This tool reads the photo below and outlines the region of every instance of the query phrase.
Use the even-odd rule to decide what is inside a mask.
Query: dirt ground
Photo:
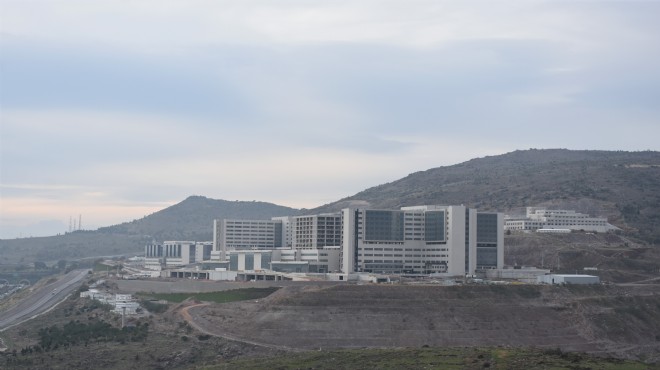
[[[660,291],[657,286],[628,287],[486,286],[460,286],[448,287],[430,286],[344,285],[331,287],[317,286],[287,287],[262,300],[200,306],[189,309],[192,319],[208,331],[256,343],[301,349],[375,347],[513,346],[518,347],[559,348],[566,351],[581,351],[622,358],[639,359],[652,362],[660,360]]]

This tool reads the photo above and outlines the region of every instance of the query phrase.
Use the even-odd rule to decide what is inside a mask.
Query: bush
[[[166,311],[168,309],[169,305],[155,302],[147,300],[143,300],[139,303],[148,311],[154,313],[162,313]]]

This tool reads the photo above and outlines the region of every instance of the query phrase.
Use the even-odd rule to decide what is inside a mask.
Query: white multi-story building
[[[280,220],[247,220],[221,219],[219,220],[214,220],[213,249],[214,249],[213,258],[225,261],[227,257],[227,251],[232,250],[271,249],[282,247],[282,230],[283,222]]]
[[[269,250],[282,248],[287,249],[321,249],[332,246],[339,247],[341,240],[341,219],[339,213],[288,217],[275,217],[270,220],[238,220],[228,219],[214,220],[214,249],[212,255],[213,259],[223,261],[227,260],[227,252],[234,250]]]
[[[417,206],[415,207],[404,207],[399,210],[380,210],[353,208],[344,209],[341,214],[342,220],[341,269],[344,273],[363,272],[409,274],[427,274],[434,273],[452,276],[461,276],[474,273],[476,269],[503,268],[503,215],[499,213],[481,213],[463,206]]]
[[[341,217],[339,213],[332,213],[330,214],[324,214],[292,217],[290,223],[292,238],[292,249],[322,249],[329,246],[339,246],[341,242]]]
[[[543,208],[531,207],[527,207],[526,216],[518,218],[510,217],[506,218],[504,226],[505,230],[527,230],[550,229],[559,229],[582,230],[592,232],[605,232],[618,229],[616,227],[608,223],[607,219],[600,217],[592,217],[586,214],[576,212],[572,210],[550,210]]]

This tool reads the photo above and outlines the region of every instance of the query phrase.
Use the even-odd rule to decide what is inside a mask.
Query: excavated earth
[[[660,361],[660,288],[656,285],[626,287],[616,286],[503,286],[499,285],[469,286],[367,285],[285,287],[268,297],[257,301],[239,302],[192,307],[189,311],[194,322],[211,334],[272,346],[300,349],[367,347],[471,346],[503,346],[557,348],[567,351],[580,351],[653,362]]]

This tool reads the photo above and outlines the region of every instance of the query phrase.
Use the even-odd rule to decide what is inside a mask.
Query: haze
[[[525,148],[659,150],[660,71],[660,2],[651,1],[343,1],[321,2],[293,1],[0,1],[1,47],[0,143],[1,239],[64,232],[71,218],[82,214],[84,228],[94,228],[139,218],[195,194],[222,199],[259,200],[295,207],[314,207],[420,170]]]

